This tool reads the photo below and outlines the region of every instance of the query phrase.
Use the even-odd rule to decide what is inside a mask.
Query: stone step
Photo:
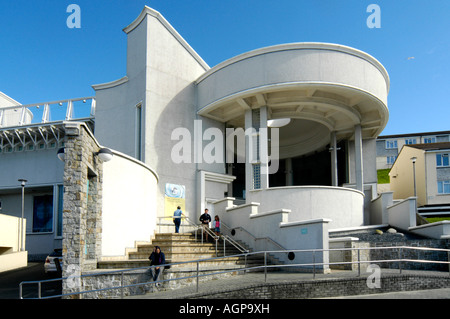
[[[249,266],[259,265],[263,264],[263,261],[259,259],[255,259],[247,258],[247,262],[243,257],[231,257],[224,260],[208,260],[200,262],[199,264],[201,268],[222,267],[225,269],[227,269],[232,266],[238,266],[242,267],[246,264]],[[106,261],[102,261],[98,262],[98,269],[129,269],[134,268],[149,267],[150,263],[148,259],[136,259],[134,260],[124,260]],[[190,259],[174,261],[167,259],[166,264],[174,263],[175,265],[170,265],[170,269],[174,270],[178,268],[187,269],[196,269],[197,263]],[[176,264],[181,262],[181,264]]]
[[[193,253],[200,253],[198,252],[207,253],[216,253],[216,246],[194,245],[171,245],[169,246],[159,246],[162,252],[166,255],[173,253],[186,253],[184,254]],[[128,253],[131,255],[134,254],[144,254],[148,256],[154,251],[152,246],[145,247],[139,246],[136,251]],[[228,255],[233,254],[240,254],[241,252],[233,246],[225,246],[225,251]],[[217,245],[217,253],[223,254],[224,249],[223,245]]]
[[[126,260],[115,260],[101,261],[97,264],[99,269],[119,269],[148,267],[150,263],[148,259],[155,246],[159,246],[164,253],[166,258],[166,264],[192,261],[226,256],[238,255],[242,253],[229,243],[226,243],[224,255],[223,241],[217,242],[217,253],[216,250],[216,244],[214,240],[201,242],[201,238],[196,238],[193,233],[160,233],[155,236],[151,243],[138,243],[134,249],[129,249]],[[204,267],[224,267],[227,269],[230,267],[241,267],[246,264],[244,255],[239,257],[228,257],[224,259],[217,259],[201,262]],[[247,265],[256,265],[265,263],[262,256],[257,256],[251,255],[247,257]],[[174,265],[174,270],[181,267],[196,268],[196,263],[184,263],[180,265]]]

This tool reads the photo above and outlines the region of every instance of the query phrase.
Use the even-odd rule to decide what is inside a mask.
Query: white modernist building
[[[190,221],[196,221],[206,207],[212,216],[219,215],[224,225],[234,230],[233,234],[257,250],[261,242],[247,238],[267,238],[266,242],[276,243],[276,249],[329,248],[329,230],[388,223],[386,209],[393,199],[383,200],[376,191],[376,139],[388,122],[387,100],[389,89],[389,77],[384,67],[372,56],[350,47],[325,43],[292,43],[263,48],[242,54],[211,68],[202,59],[158,12],[146,6],[136,20],[123,30],[127,35],[127,74],[112,82],[94,85],[95,97],[22,106],[5,96],[0,104],[0,197],[3,212],[20,217],[20,178],[27,178],[25,213],[27,220],[27,246],[30,254],[43,254],[62,245],[64,232],[70,232],[70,223],[64,222],[68,201],[90,200],[89,193],[71,198],[66,194],[69,164],[57,160],[57,150],[64,147],[75,126],[77,132],[86,131],[93,140],[93,148],[108,147],[115,154],[111,161],[103,163],[102,174],[88,164],[87,179],[97,176],[102,188],[100,239],[101,243],[97,259],[119,257],[137,241],[149,241],[180,203]],[[61,105],[67,109],[63,120],[52,122],[48,115],[52,105]],[[75,103],[89,110],[85,116],[74,118]],[[36,115],[38,105],[42,113]]]

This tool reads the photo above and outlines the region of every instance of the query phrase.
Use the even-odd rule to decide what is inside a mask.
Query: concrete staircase
[[[110,260],[99,261],[96,269],[102,271],[139,268],[151,266],[148,258],[155,246],[159,246],[166,256],[166,264],[182,263],[165,267],[163,272],[159,279],[163,281],[161,287],[157,288],[150,284],[140,285],[135,288],[127,289],[129,295],[139,295],[154,292],[160,290],[171,290],[194,285],[198,282],[202,282],[232,276],[243,272],[239,270],[246,267],[254,267],[264,265],[264,256],[260,254],[246,256],[236,256],[242,253],[227,241],[225,247],[225,258],[223,240],[219,240],[216,253],[216,242],[210,238],[209,242],[201,242],[200,233],[197,239],[194,233],[159,233],[149,242],[136,244],[135,248],[127,250],[125,258]],[[131,272],[127,272],[127,284],[134,284],[152,282],[149,270],[145,268]],[[203,261],[197,265],[196,260],[214,258],[213,260]],[[110,279],[106,279],[109,283],[115,279],[114,274],[110,273]],[[251,271],[263,271],[262,267]],[[240,243],[241,246],[246,246]]]
[[[200,233],[196,239],[194,233],[161,233],[156,235],[151,243],[138,243],[135,248],[128,251],[125,259],[99,261],[97,267],[99,269],[126,269],[150,266],[149,257],[155,246],[159,246],[164,253],[166,258],[166,264],[183,262],[182,264],[170,266],[170,271],[183,270],[183,271],[196,269],[197,264],[193,262],[189,263],[184,263],[190,261],[219,257],[224,257],[224,249],[223,240],[219,240],[217,247],[217,256],[215,241],[210,238],[209,242],[201,242]],[[262,254],[256,256],[249,256],[246,261],[245,256],[220,258],[219,260],[205,261],[200,263],[201,269],[210,269],[219,270],[243,268],[247,263],[247,267],[265,264]],[[229,256],[241,254],[241,252],[228,242],[225,244],[225,255]]]

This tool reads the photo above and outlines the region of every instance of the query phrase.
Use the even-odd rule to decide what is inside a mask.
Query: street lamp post
[[[22,179],[17,180],[20,182],[21,182],[22,192],[22,213],[20,225],[20,236],[21,240],[20,249],[22,251],[24,251],[23,238],[23,228],[24,210],[24,188],[27,181],[28,180]]]
[[[413,166],[413,173],[414,189],[414,197],[417,197],[416,186],[416,179],[415,164],[417,159],[416,157],[412,157],[411,159]]]

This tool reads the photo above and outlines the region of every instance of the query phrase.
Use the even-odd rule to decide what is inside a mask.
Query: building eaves
[[[450,134],[450,131],[436,131],[432,132],[425,132],[417,133],[403,134],[387,135],[379,136],[377,139],[383,140],[382,139],[401,138],[405,137],[424,136],[443,135]]]
[[[418,144],[414,144],[406,145],[409,147],[423,150],[428,151],[437,150],[450,149],[450,142],[440,142],[438,143],[432,143]]]

